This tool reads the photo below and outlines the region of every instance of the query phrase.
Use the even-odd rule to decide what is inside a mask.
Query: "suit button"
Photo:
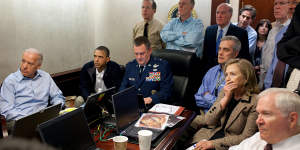
[[[138,87],[138,91],[141,91],[140,87],[139,89]]]

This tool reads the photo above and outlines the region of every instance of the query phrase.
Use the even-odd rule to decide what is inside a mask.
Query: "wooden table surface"
[[[154,149],[155,150],[168,150],[172,149],[178,139],[185,130],[190,124],[195,117],[196,115],[196,113],[192,111],[188,110],[184,110],[181,115],[182,116],[186,118],[173,128],[166,136]],[[105,142],[98,142],[96,143],[97,147],[98,147],[105,150],[114,150],[114,148],[112,140]],[[127,150],[139,150],[139,148],[138,144],[128,143],[127,146]],[[95,137],[95,142],[97,138],[98,137]]]

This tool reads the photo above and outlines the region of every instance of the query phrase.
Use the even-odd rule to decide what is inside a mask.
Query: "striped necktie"
[[[223,35],[223,31],[221,28],[219,31],[219,34],[217,38],[216,45],[216,55],[218,55],[218,51],[219,45],[221,41]]]

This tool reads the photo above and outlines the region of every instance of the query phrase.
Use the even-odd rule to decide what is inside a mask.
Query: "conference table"
[[[157,150],[169,150],[173,148],[176,142],[180,137],[193,120],[195,118],[196,114],[195,112],[188,110],[184,110],[181,114],[180,116],[182,116],[186,118],[180,122],[174,127],[170,129],[164,138],[160,141],[158,141],[158,145],[154,148],[152,149]],[[106,150],[114,150],[114,146],[112,140],[108,141],[105,142],[101,141],[100,141],[96,143],[97,147]],[[127,146],[127,150],[139,150],[139,146],[138,144],[128,143]],[[98,137],[95,137],[95,141],[97,141],[96,138]]]

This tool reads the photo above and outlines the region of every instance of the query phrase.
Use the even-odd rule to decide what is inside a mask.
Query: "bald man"
[[[17,71],[11,74],[4,80],[1,88],[0,101],[0,113],[5,116],[9,127],[9,123],[21,118],[27,116],[40,110],[47,107],[50,101],[50,105],[60,104],[58,103],[64,104],[65,99],[61,91],[57,86],[51,77],[47,72],[40,70],[42,63],[43,59],[43,55],[36,49],[31,48],[25,50],[23,54],[21,63],[20,67]]]

